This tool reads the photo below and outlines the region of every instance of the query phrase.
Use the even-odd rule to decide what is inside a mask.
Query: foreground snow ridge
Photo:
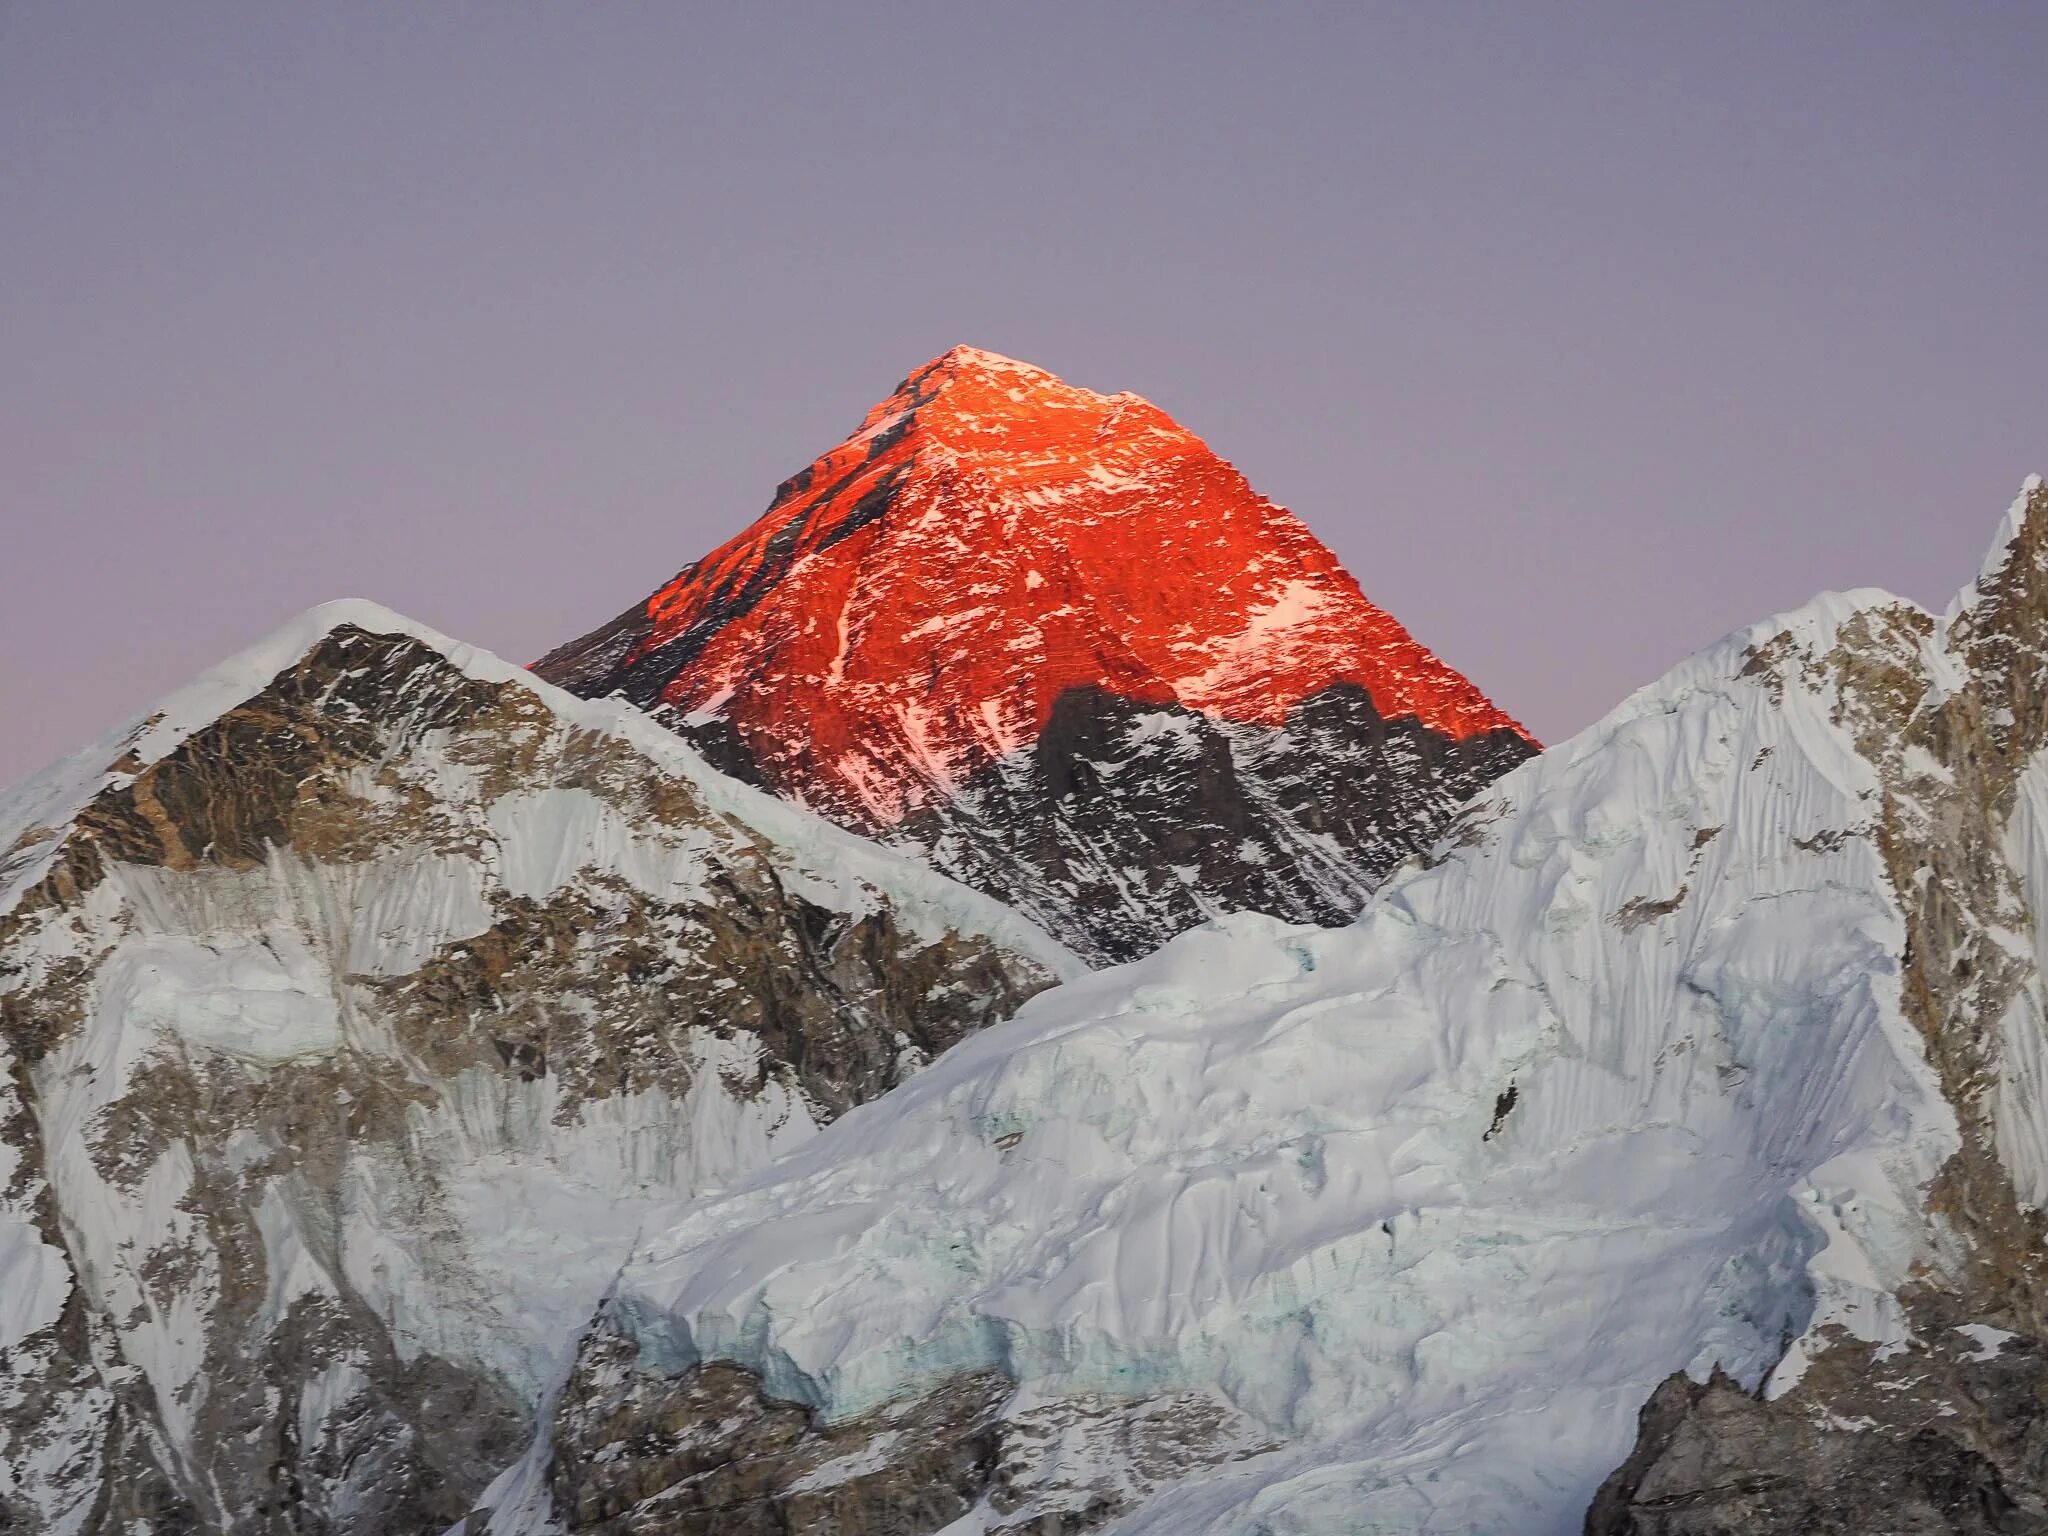
[[[1898,1326],[1892,1292],[1919,1251],[1919,1190],[1958,1144],[1957,1126],[1897,998],[1903,924],[1865,826],[1877,778],[1833,719],[1831,684],[1807,678],[1788,691],[1746,663],[1781,634],[1826,653],[1853,618],[1899,600],[1866,592],[1832,597],[1728,638],[1474,801],[1432,862],[1396,876],[1350,929],[1318,930],[1243,915],[1179,938],[1148,959],[1061,986],[728,1194],[683,1208],[622,1273],[609,1314],[652,1370],[731,1360],[836,1423],[976,1370],[1016,1382],[1010,1412],[1086,1395],[1206,1394],[1264,1451],[1192,1474],[1113,1524],[1117,1533],[1576,1531],[1592,1490],[1628,1451],[1637,1408],[1668,1372],[1720,1365],[1753,1386],[1805,1329],[1830,1321],[1872,1338]]]

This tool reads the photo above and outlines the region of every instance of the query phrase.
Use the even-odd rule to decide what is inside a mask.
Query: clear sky
[[[1824,588],[1878,583],[1937,604],[1970,576],[2020,478],[2048,463],[2048,6],[2024,4],[532,4],[0,3],[0,782],[71,748],[317,600],[359,594],[520,660],[617,612],[762,511],[777,481],[838,440],[909,368],[959,341],[1015,355],[1098,390],[1135,389],[1178,416],[1335,546],[1371,595],[1546,738],[1563,738],[1700,644]]]

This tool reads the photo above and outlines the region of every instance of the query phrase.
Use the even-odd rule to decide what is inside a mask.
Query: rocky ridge
[[[126,730],[0,802],[0,1530],[35,1533],[438,1531],[463,1518],[521,1447],[646,1211],[744,1175],[1077,966],[1055,943],[987,900],[722,776],[630,708],[584,702],[364,603],[314,613]]]

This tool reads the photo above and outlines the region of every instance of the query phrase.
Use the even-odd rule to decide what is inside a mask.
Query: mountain
[[[748,1179],[658,1216],[610,1289],[511,1501],[501,1483],[492,1531],[1215,1536],[1502,1531],[1619,1533],[1984,1532],[2048,1528],[2048,1262],[2043,1262],[2048,1052],[2048,490],[2031,481],[1976,584],[1943,616],[1876,590],[1834,595],[1736,634],[1637,694],[1588,732],[1503,776],[1341,930],[1242,914],[1041,996]]]
[[[1836,594],[1729,636],[1545,753],[1368,604],[1320,546],[1153,408],[964,351],[925,368],[755,530],[618,624],[546,663],[588,699],[364,603],[316,611],[0,802],[0,1531],[36,1536],[571,1536],[1450,1536],[1973,1536],[2048,1529],[2048,487],[2029,481],[1974,584],[1941,614],[1877,590]]]
[[[843,442],[782,485],[763,518],[607,625],[548,654],[534,670],[580,695],[622,695],[693,737],[725,769],[909,853],[1025,913],[1087,959],[1127,960],[1216,913],[1252,909],[1304,922],[1346,922],[1395,864],[1431,843],[1455,806],[1537,749],[1527,733],[1369,601],[1325,547],[1194,435],[1134,394],[1095,395],[1022,363],[962,346],[916,370]]]
[[[730,1183],[1081,966],[1031,925],[985,898],[720,774],[631,707],[585,701],[365,603],[321,608],[127,728],[0,801],[0,1530],[29,1534],[435,1532],[464,1517],[496,1470],[518,1455],[649,1210]]]

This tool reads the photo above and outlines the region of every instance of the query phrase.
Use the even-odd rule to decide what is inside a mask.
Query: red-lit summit
[[[1291,916],[1341,920],[1411,841],[1400,833],[1430,789],[1459,799],[1534,749],[1524,730],[1376,605],[1305,526],[1156,406],[1133,394],[1097,395],[1021,362],[962,346],[915,370],[848,438],[783,484],[763,517],[605,627],[550,654],[537,669],[581,693],[623,693],[698,737],[724,766],[852,826],[919,849],[947,871],[1019,902],[1083,948],[1114,955],[1140,943],[1090,939],[1067,909],[1089,891],[1112,893],[1100,921],[1146,944],[1214,909],[1247,904]],[[1249,879],[1197,870],[1151,894],[1116,829],[1119,803],[1150,826],[1205,828],[1255,867]],[[1347,750],[1385,757],[1390,738],[1400,761],[1372,764],[1385,815],[1299,781],[1340,773]],[[1261,847],[1275,838],[1318,841],[1307,879],[1324,890],[1289,897],[1266,887],[1300,878],[1257,869]],[[1309,730],[1339,759],[1317,765],[1288,763],[1287,740]]]

